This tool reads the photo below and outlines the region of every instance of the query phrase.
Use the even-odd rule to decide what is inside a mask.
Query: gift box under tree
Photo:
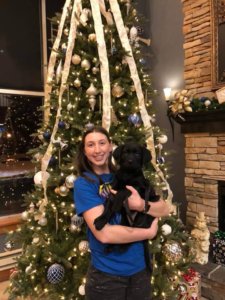
[[[180,292],[178,297],[177,300],[201,300],[201,278],[200,273],[199,273],[192,268],[189,268],[187,272],[182,276],[183,278],[182,282],[179,285],[179,292]]]
[[[225,266],[225,232],[221,231],[216,231],[213,235],[213,261],[218,264],[223,265]]]

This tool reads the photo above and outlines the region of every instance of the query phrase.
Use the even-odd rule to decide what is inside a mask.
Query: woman
[[[113,217],[109,224],[107,224],[99,231],[95,229],[94,220],[101,215],[104,209],[104,198],[110,183],[112,181],[114,168],[111,162],[112,145],[107,131],[101,127],[91,127],[84,133],[78,153],[77,161],[78,169],[80,175],[74,184],[74,197],[77,214],[83,216],[88,228],[87,232],[91,253],[91,265],[88,271],[85,291],[87,300],[131,300],[135,299],[150,300],[150,275],[145,262],[143,241],[147,239],[152,239],[156,236],[158,228],[158,217],[164,216],[169,214],[169,206],[162,200],[151,204],[148,213],[156,217],[150,228],[133,228],[120,225],[120,215],[118,214]],[[143,211],[145,206],[144,201],[133,187],[126,186],[132,193],[128,200],[130,210]],[[117,250],[115,246],[111,252],[107,251],[107,245],[112,244],[128,244],[124,251]]]

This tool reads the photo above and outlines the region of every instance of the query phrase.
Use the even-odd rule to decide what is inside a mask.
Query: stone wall
[[[185,55],[184,70],[185,88],[194,92],[198,96],[214,96],[214,93],[212,91],[212,81],[211,76],[212,62],[211,64],[212,56],[212,21],[211,4],[211,0],[182,0],[183,6],[184,20],[183,24],[184,42],[184,53]]]
[[[212,233],[218,229],[218,180],[225,180],[225,134],[194,133],[185,135],[185,158],[186,162],[185,175],[185,190],[188,203],[187,210],[187,224],[193,224],[196,216],[199,211],[204,211],[209,220],[209,228]]]

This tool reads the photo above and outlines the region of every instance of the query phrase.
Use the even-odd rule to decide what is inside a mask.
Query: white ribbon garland
[[[106,43],[105,42],[103,27],[100,9],[100,4],[99,0],[90,0],[91,5],[92,9],[92,13],[94,21],[94,26],[96,34],[97,43],[100,62],[101,77],[103,89],[103,108],[102,125],[105,129],[109,131],[111,123],[111,91],[110,84],[109,65],[107,55]],[[104,1],[100,1],[103,8],[105,7],[103,4]]]
[[[45,85],[45,105],[46,105],[44,113],[44,120],[46,126],[49,122],[49,118],[50,108],[46,106],[49,105],[50,94],[52,90],[52,84],[51,84],[54,74],[54,70],[56,62],[57,55],[57,51],[58,51],[62,35],[63,29],[68,11],[68,9],[71,3],[71,0],[67,0],[64,6],[60,22],[58,29],[57,36],[53,45],[53,49],[51,52],[48,67],[47,75],[47,79]]]
[[[152,157],[152,164],[156,171],[158,175],[167,187],[168,193],[167,201],[172,205],[172,200],[173,194],[167,181],[163,173],[159,167],[156,162],[156,154],[154,142],[154,136],[152,126],[150,122],[151,118],[148,113],[145,104],[144,95],[142,89],[141,82],[139,77],[137,68],[127,33],[123,20],[119,5],[117,0],[109,0],[110,5],[117,29],[122,45],[127,52],[131,55],[126,57],[126,60],[129,66],[130,71],[132,80],[133,80],[137,96],[139,103],[139,107],[142,120],[148,135],[146,141],[148,149],[151,151]]]
[[[53,147],[53,143],[55,140],[55,136],[57,132],[58,128],[58,124],[61,116],[62,100],[63,93],[64,93],[67,86],[67,80],[69,73],[72,55],[75,42],[77,27],[78,19],[77,21],[77,16],[79,16],[81,12],[80,10],[81,0],[75,0],[74,3],[72,13],[71,15],[70,28],[68,39],[68,44],[66,52],[66,56],[63,68],[60,88],[59,93],[58,102],[58,106],[55,123],[53,129],[49,145],[42,159],[41,169],[42,173],[42,184],[44,191],[44,200],[47,205],[48,200],[47,199],[47,172],[46,172],[52,153]]]

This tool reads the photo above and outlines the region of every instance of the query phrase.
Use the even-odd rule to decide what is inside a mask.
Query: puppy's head
[[[134,142],[129,142],[119,146],[113,151],[113,156],[116,162],[120,167],[120,169],[129,170],[140,170],[146,163],[150,162],[150,161],[152,157],[150,151],[146,148]]]

